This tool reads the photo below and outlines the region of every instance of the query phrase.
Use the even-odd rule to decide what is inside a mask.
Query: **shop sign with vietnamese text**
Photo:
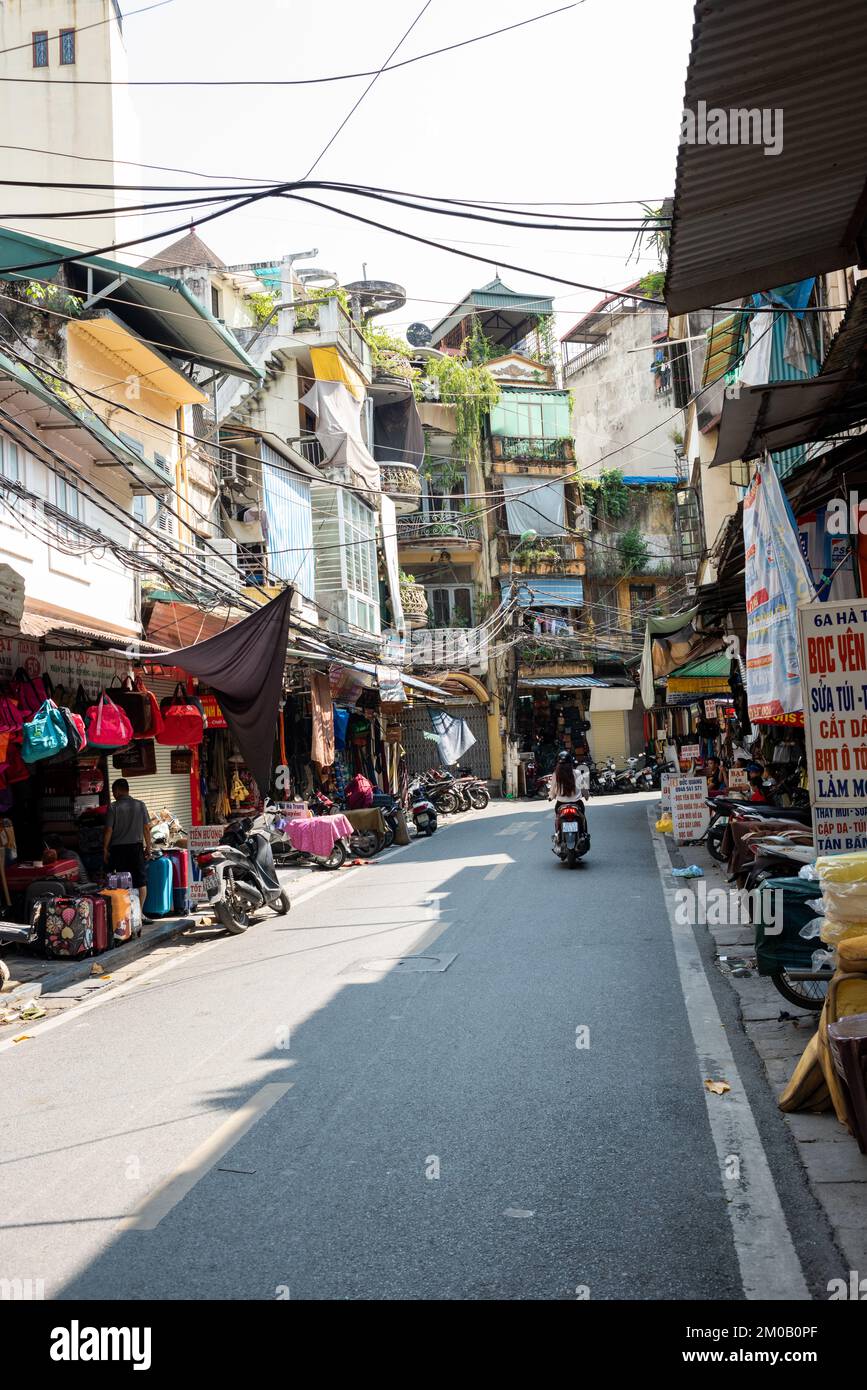
[[[711,814],[706,803],[707,791],[707,783],[703,777],[682,777],[671,786],[673,833],[674,839],[681,844],[699,839],[707,828]]]
[[[867,802],[867,604],[853,601],[806,604],[799,611],[799,622],[806,739],[811,798],[815,807],[854,807]]]

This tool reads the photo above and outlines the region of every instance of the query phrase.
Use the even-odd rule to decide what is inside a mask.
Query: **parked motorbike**
[[[548,789],[550,774],[543,772],[541,766],[536,760],[532,759],[526,763],[524,773],[526,794],[528,798],[546,799],[548,795]]]
[[[413,819],[417,835],[424,835],[428,837],[434,834],[437,828],[438,820],[436,807],[428,797],[420,779],[416,778],[409,785],[409,794]]]
[[[295,848],[285,832],[283,818],[266,804],[265,814],[262,818],[268,834],[276,867],[284,868],[300,864],[311,864],[325,870],[333,871],[342,867],[346,860],[349,851],[343,839],[336,841],[329,856],[318,856]]]
[[[203,872],[207,902],[223,927],[232,934],[240,934],[247,930],[256,911],[267,906],[280,915],[289,911],[291,905],[288,894],[278,881],[271,844],[271,835],[267,816],[247,817],[227,826],[218,846],[199,854],[198,863]]]
[[[386,836],[371,828],[370,830],[354,830],[349,838],[349,853],[358,858],[371,859],[385,847]],[[320,792],[316,792],[309,804],[312,814],[319,816],[327,816],[346,811],[345,802],[329,798]]]
[[[552,850],[570,869],[575,867],[579,859],[589,851],[590,841],[584,804],[581,800],[575,802],[562,804],[558,807],[555,818],[555,829],[552,839]]]

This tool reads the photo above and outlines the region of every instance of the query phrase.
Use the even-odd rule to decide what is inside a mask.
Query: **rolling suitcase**
[[[139,889],[132,889],[130,892],[130,902],[132,929],[132,937],[139,938],[142,934],[143,916],[141,907]]]
[[[131,890],[133,886],[132,875],[129,871],[111,871],[107,874],[106,881],[106,886],[109,890],[120,889],[124,889]]]
[[[99,954],[107,950],[112,943],[109,928],[109,915],[107,902],[99,893],[88,898],[92,905],[93,917],[93,955]]]
[[[190,887],[191,877],[191,869],[190,854],[188,850],[175,848],[166,851],[166,856],[172,863],[172,884],[173,910],[176,915],[184,915],[190,913],[192,900]]]
[[[100,895],[105,902],[111,918],[111,935],[115,944],[123,943],[130,940],[133,934],[133,925],[131,901],[131,890],[125,889],[105,889]]]
[[[44,947],[46,955],[58,958],[81,958],[93,953],[93,907],[91,899],[87,897],[76,898],[58,897],[45,903],[44,932]]]
[[[173,914],[173,874],[171,860],[165,856],[160,856],[149,861],[147,868],[147,886],[146,909],[148,917],[169,916]]]

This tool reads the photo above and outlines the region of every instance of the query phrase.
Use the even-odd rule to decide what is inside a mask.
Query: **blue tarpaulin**
[[[521,576],[515,578],[518,585],[518,602],[521,607],[581,607],[584,603],[583,582],[581,578],[553,576],[543,577]],[[504,600],[508,600],[512,584],[507,580],[501,580],[501,589]]]

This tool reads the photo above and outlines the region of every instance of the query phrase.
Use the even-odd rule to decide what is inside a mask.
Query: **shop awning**
[[[222,373],[258,380],[265,374],[251,360],[230,331],[207,310],[182,282],[99,256],[92,256],[2,227],[0,231],[0,279],[53,281],[60,272],[60,261],[75,257],[65,268],[69,286],[84,297],[83,310],[97,303],[111,311],[152,346],[170,355],[208,366]]]
[[[667,680],[667,695],[694,695],[700,698],[708,698],[719,695],[730,699],[729,677],[731,666],[731,658],[724,650],[687,663],[669,673]]]
[[[678,155],[671,241],[664,297],[671,315],[727,303],[748,293],[863,262],[867,251],[867,206],[864,199],[864,171],[867,166],[867,38],[863,0],[790,0],[786,5],[757,5],[754,0],[697,0],[683,108],[697,122],[693,137],[701,138],[697,123],[704,112],[706,134],[711,130],[712,111],[743,112],[750,122],[767,111],[767,148],[779,141],[778,153],[766,154],[764,146],[727,133],[726,143],[681,143]]]
[[[741,387],[737,396],[725,398],[720,420],[717,447],[711,466],[758,458],[767,450],[774,453],[836,431],[832,424],[835,403],[844,389],[843,375],[825,377],[821,375],[808,380],[771,382],[759,386]]]
[[[162,646],[141,639],[139,635],[107,630],[25,610],[21,617],[20,630],[22,635],[41,641],[46,649],[60,650],[66,648],[99,647],[104,650],[121,650],[129,653],[132,662],[139,653],[161,654],[168,650]]]
[[[587,675],[566,675],[547,677],[527,677],[519,676],[518,684],[520,688],[539,689],[563,689],[567,690],[606,689],[615,687],[618,683]]]
[[[519,606],[526,608],[549,607],[560,607],[564,608],[581,607],[584,603],[583,581],[579,578],[569,577],[546,577],[522,576],[517,578]],[[511,592],[511,583],[507,580],[501,580],[501,592],[503,600],[508,600]]]

